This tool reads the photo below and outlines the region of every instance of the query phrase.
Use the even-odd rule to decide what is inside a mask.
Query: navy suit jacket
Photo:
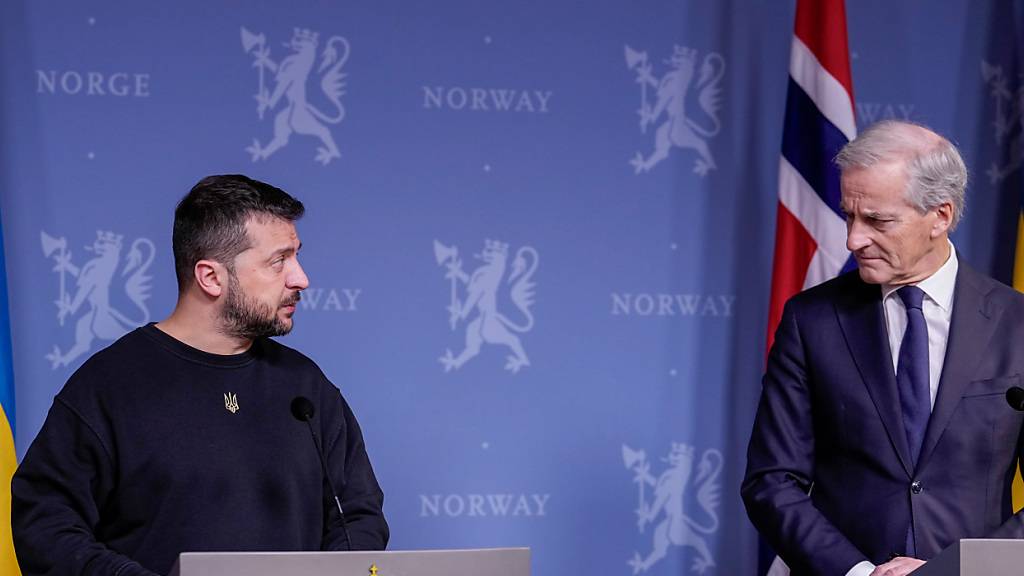
[[[1024,414],[1009,407],[1004,394],[1011,386],[1024,386],[1024,295],[974,271],[961,260],[957,276],[948,344],[937,395],[916,469],[911,464],[881,300],[881,287],[863,282],[855,271],[797,295],[787,303],[771,350],[749,448],[747,468],[741,491],[750,519],[796,574],[842,575],[863,559],[879,564],[904,551],[912,518],[917,557],[927,560],[960,538],[993,537],[1024,538],[1024,518],[1011,512],[1011,484],[1018,456],[1022,453]]]

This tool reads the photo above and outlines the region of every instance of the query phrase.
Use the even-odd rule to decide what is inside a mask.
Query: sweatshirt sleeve
[[[325,435],[329,440],[327,451],[328,464],[344,513],[344,527],[329,493],[325,488],[325,531],[323,543],[324,550],[384,550],[389,538],[389,529],[383,514],[383,493],[376,479],[369,460],[359,425],[348,404],[339,394],[337,398],[339,412],[334,435]],[[346,540],[350,540],[350,546],[346,546]]]
[[[18,560],[24,576],[41,575],[58,576],[69,575],[156,576],[134,561],[110,549],[97,540],[95,532],[103,505],[113,488],[114,472],[110,452],[98,435],[77,413],[58,396],[53,405],[41,430],[30,447],[12,480],[12,530]]]

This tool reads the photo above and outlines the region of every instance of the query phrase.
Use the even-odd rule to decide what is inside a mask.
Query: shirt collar
[[[958,261],[955,248],[949,240],[950,254],[946,261],[937,271],[927,278],[916,284],[925,294],[931,300],[943,310],[948,313],[952,308],[956,278],[958,270]],[[883,301],[894,294],[901,286],[896,286],[885,284],[882,287]]]

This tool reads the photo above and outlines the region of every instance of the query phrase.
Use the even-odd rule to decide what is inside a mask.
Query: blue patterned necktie
[[[912,465],[916,467],[931,410],[929,378],[929,358],[927,326],[922,309],[924,292],[916,286],[907,286],[896,291],[906,307],[907,325],[900,348],[897,371],[897,381],[905,431],[911,455]]]
[[[897,367],[897,382],[905,431],[911,455],[912,466],[916,468],[931,410],[929,376],[929,358],[927,325],[923,313],[922,307],[924,292],[915,286],[907,286],[896,291],[906,308],[907,325],[900,349]],[[913,529],[913,520],[907,530],[905,555],[916,558],[916,546]]]

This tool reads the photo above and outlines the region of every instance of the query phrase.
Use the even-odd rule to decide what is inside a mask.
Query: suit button
[[[918,494],[922,492],[923,488],[921,482],[916,480],[911,483],[911,492],[914,494]]]

